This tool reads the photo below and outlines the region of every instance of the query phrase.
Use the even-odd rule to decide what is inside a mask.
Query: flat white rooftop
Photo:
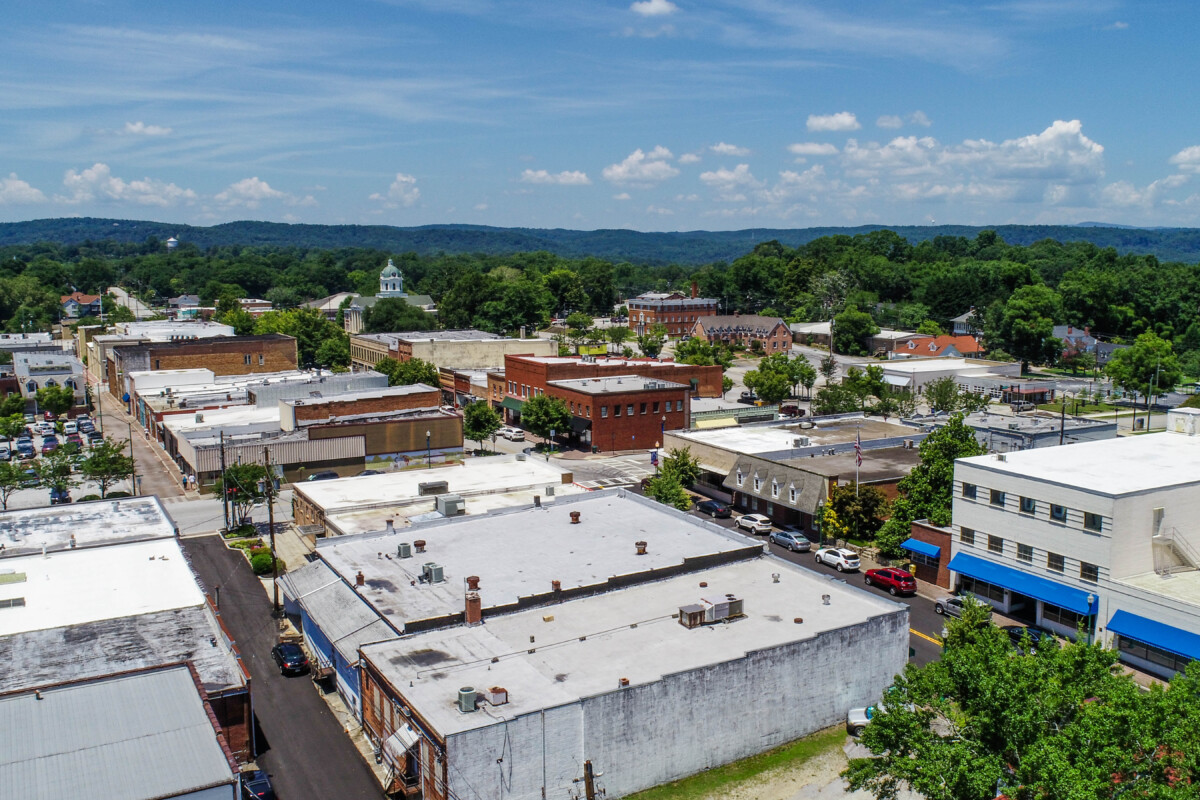
[[[621,677],[635,685],[653,683],[665,675],[739,659],[751,652],[811,638],[883,615],[906,612],[898,604],[773,557],[766,556],[549,606],[485,618],[483,625],[442,629],[365,647],[362,652],[442,735],[488,726],[538,710],[617,690]],[[723,598],[729,592],[744,600],[744,618],[688,630],[672,617],[682,606],[699,603],[702,598]],[[461,714],[455,704],[459,686],[486,688],[499,685],[508,691],[509,704]],[[830,595],[830,605],[823,605],[822,595]]]
[[[12,605],[0,612],[0,637],[26,631],[60,627],[201,605],[204,597],[177,541],[173,538],[137,542],[4,559],[0,564],[0,602],[22,600],[24,605]]]
[[[430,393],[438,390],[433,387],[423,383],[351,391],[327,396],[299,398],[284,398],[279,401],[282,405],[293,406],[315,406],[357,401],[362,400]],[[440,406],[440,398],[436,403]]]
[[[0,514],[0,569],[4,568],[12,557],[37,553],[70,549],[74,539],[74,547],[83,548],[124,542],[174,538],[175,524],[155,495],[8,511]]]
[[[295,493],[328,513],[373,507],[382,508],[407,503],[415,497],[433,504],[433,496],[420,496],[419,484],[435,481],[447,481],[449,493],[468,496],[486,493],[500,493],[506,490],[549,486],[560,487],[567,472],[556,465],[532,458],[519,459],[515,456],[495,456],[468,460],[458,465],[448,465],[422,470],[409,470],[335,480],[303,482],[295,486]],[[371,530],[383,530],[381,524]]]
[[[1190,570],[1173,573],[1170,578],[1164,578],[1154,572],[1150,572],[1123,578],[1113,582],[1129,586],[1145,592],[1177,600],[1200,609],[1200,571]]]
[[[441,518],[436,511],[434,496],[415,497],[354,510],[342,511],[326,515],[325,522],[329,531],[337,535],[350,535],[383,531],[389,518],[397,529]],[[464,497],[464,515],[478,515],[505,508],[532,506],[537,496],[544,505],[552,505],[561,497],[585,493],[587,489],[576,484],[547,484],[528,489],[486,491]],[[555,492],[553,496],[547,496],[546,486],[552,486]]]
[[[1011,367],[1012,363],[977,359],[955,358],[909,358],[886,361],[879,364],[886,372],[899,373],[912,373],[954,371],[970,375],[982,375],[991,374],[996,367]]]
[[[570,379],[547,381],[548,385],[592,395],[615,394],[623,392],[688,389],[687,385],[655,378],[650,378],[633,374],[628,375]]]
[[[919,433],[919,429],[895,423],[884,422],[874,418],[850,417],[833,419],[816,418],[816,427],[802,428],[797,422],[791,422],[768,425],[754,425],[703,430],[673,431],[672,435],[700,444],[712,446],[743,454],[767,453],[796,449],[795,439],[806,435],[810,441],[808,447],[853,442],[858,435],[865,442],[878,439],[901,438]]]
[[[463,581],[469,576],[480,576],[480,593],[484,610],[515,604],[522,598],[551,594],[553,580],[560,581],[563,592],[582,587],[610,588],[610,578],[665,568],[678,568],[691,558],[762,549],[762,543],[620,490],[565,497],[551,507],[506,509],[480,516],[451,518],[398,531],[319,540],[316,553],[352,585],[361,570],[366,581],[359,594],[399,629],[407,622],[463,612]],[[445,581],[434,584],[421,582],[422,565],[429,562],[443,566]],[[404,559],[397,557],[399,543],[426,540],[426,551]],[[636,555],[636,541],[648,542],[647,554]],[[580,511],[580,524],[571,524],[569,511]]]
[[[219,409],[205,409],[201,411],[167,415],[163,419],[163,424],[166,428],[179,435],[202,430],[225,428],[248,425],[274,423],[278,425],[280,418],[280,411],[278,405],[265,407],[251,406],[243,406]]]
[[[1008,452],[1003,462],[990,455],[960,459],[958,463],[1026,479],[1062,486],[1111,497],[1133,494],[1169,487],[1200,483],[1200,438],[1177,433],[1160,433],[1077,443],[1066,447],[1052,447]]]

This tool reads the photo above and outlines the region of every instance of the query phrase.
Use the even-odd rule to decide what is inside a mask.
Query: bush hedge
[[[272,572],[272,558],[269,550],[252,555],[250,558],[250,565],[255,575],[264,575]],[[285,562],[281,559],[276,559],[279,571],[283,572],[286,568]]]

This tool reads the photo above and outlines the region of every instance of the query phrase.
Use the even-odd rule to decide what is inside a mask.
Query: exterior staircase
[[[1175,527],[1171,527],[1152,536],[1154,567],[1156,574],[1164,578],[1171,578],[1175,573],[1200,569],[1200,549],[1194,544]]]

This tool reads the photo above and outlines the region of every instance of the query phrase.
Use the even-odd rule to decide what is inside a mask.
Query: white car
[[[769,534],[773,528],[769,518],[760,514],[747,514],[737,518],[735,526],[755,534]]]
[[[525,441],[525,434],[523,430],[512,427],[503,427],[498,432],[501,437],[510,441]]]
[[[63,433],[68,435],[74,433],[78,433],[78,423],[74,421],[69,421],[64,423]]]
[[[836,568],[838,572],[851,571],[857,571],[860,567],[859,556],[853,551],[841,548],[822,548],[816,552],[815,557],[817,562]]]

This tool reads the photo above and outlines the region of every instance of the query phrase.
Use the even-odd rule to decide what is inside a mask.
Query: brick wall
[[[546,393],[563,399],[576,417],[590,421],[592,430],[591,443],[604,450],[648,449],[661,442],[665,416],[665,430],[687,428],[690,421],[690,398],[688,392],[682,389],[641,390],[634,392],[608,392],[598,395],[564,389],[560,387],[550,387]],[[620,406],[621,416],[616,416],[616,407]],[[629,414],[629,405],[633,406],[633,416]],[[681,402],[683,410],[677,410]]]
[[[528,399],[532,394],[523,395],[520,390],[521,386],[533,387],[545,391],[549,381],[596,377],[608,377],[633,374],[688,385],[694,379],[697,383],[696,394],[702,397],[719,397],[722,393],[722,369],[718,366],[677,365],[673,362],[640,361],[609,363],[605,360],[585,361],[578,359],[562,362],[546,362],[509,355],[505,359],[505,378],[507,382],[515,382],[519,390],[508,393],[520,399]]]
[[[311,400],[297,401],[294,405],[295,419],[299,422],[328,420],[331,415],[339,417],[366,414],[378,414],[409,409],[438,407],[441,402],[441,393],[436,388],[426,391],[377,397],[365,397],[348,400],[339,400],[336,396],[325,400]]]
[[[951,586],[948,565],[951,554],[951,534],[949,530],[933,526],[923,521],[913,521],[911,529],[911,538],[939,547],[941,551],[937,567],[924,564],[915,564],[915,576],[920,580],[928,582],[949,590]]]
[[[124,376],[133,371],[208,368],[216,375],[239,375],[296,370],[298,366],[297,346],[294,338],[279,333],[259,336],[239,337],[222,337],[182,342],[165,342],[113,348],[109,371],[110,392],[119,399],[125,393]]]
[[[691,335],[690,331],[698,318],[718,314],[718,302],[714,300],[709,304],[704,304],[682,308],[658,305],[651,301],[636,301],[632,299],[627,304],[629,312],[628,325],[634,336],[647,331],[655,324],[662,324],[667,330],[667,335],[673,338]]]

